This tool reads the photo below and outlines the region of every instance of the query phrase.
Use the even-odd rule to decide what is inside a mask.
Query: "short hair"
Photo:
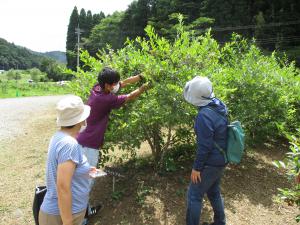
[[[116,71],[108,67],[106,67],[102,69],[98,75],[98,82],[101,88],[104,89],[106,83],[112,85],[110,84],[116,83],[120,81],[120,74]]]

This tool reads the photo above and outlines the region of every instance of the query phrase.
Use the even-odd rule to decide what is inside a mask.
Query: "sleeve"
[[[127,100],[127,95],[119,95],[117,96],[113,95],[113,97],[111,101],[111,108],[113,109],[117,109],[124,105],[126,98]]]
[[[77,166],[80,162],[81,158],[81,152],[78,146],[80,145],[76,144],[67,143],[63,145],[62,145],[57,154],[57,160],[58,164],[60,164],[70,160],[74,162]]]
[[[198,171],[202,171],[209,154],[213,147],[213,143],[214,131],[213,124],[207,114],[201,112],[198,115],[195,122],[195,129],[197,140],[197,151],[196,158],[194,162],[193,169]]]

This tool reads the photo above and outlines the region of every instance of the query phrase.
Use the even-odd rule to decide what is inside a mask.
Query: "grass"
[[[36,96],[57,95],[61,95],[70,93],[69,87],[65,86],[60,86],[58,85],[54,82],[47,82],[29,83],[22,81],[3,81],[1,82],[0,83],[0,98],[24,97],[29,96]]]
[[[55,82],[37,82],[40,81],[46,81],[47,79],[46,74],[36,69],[29,70],[11,70],[0,74],[0,98],[26,97],[27,96],[38,96],[57,95],[61,95],[68,94],[71,92],[67,85],[60,85]],[[32,81],[33,78],[35,81],[29,84],[29,80]]]
[[[41,112],[37,112],[34,117],[28,119],[22,135],[20,135],[16,138],[12,138],[1,141],[0,162],[0,175],[1,179],[0,190],[0,224],[13,225],[17,225],[34,224],[31,207],[32,207],[33,194],[35,185],[39,185],[44,184],[45,174],[45,164],[49,139],[56,129],[55,123],[48,121],[55,121],[55,112],[51,107],[50,111],[44,110]],[[36,118],[36,117],[40,119],[37,121],[32,119]]]

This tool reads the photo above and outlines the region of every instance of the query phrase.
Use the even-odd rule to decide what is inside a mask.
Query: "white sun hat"
[[[90,106],[84,105],[84,104],[81,98],[77,96],[72,95],[62,99],[58,102],[56,107],[57,113],[57,126],[61,127],[62,126],[72,126],[77,124],[87,119],[90,113]]]
[[[211,81],[206,77],[195,76],[192,80],[191,80],[186,83],[184,90],[184,97],[186,101],[196,106],[204,106],[210,103],[212,99],[213,99],[215,95],[214,95]]]

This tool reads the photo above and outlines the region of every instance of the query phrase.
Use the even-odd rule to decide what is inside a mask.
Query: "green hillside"
[[[28,69],[36,67],[37,68],[41,68],[41,65],[44,60],[49,60],[49,58],[38,53],[36,53],[26,48],[8,42],[4,39],[0,38],[0,69],[2,70],[17,69]]]
[[[42,53],[42,54],[55,60],[57,60],[57,61],[65,64],[66,62],[66,54],[65,52],[57,51],[50,51],[52,52],[48,52]]]

